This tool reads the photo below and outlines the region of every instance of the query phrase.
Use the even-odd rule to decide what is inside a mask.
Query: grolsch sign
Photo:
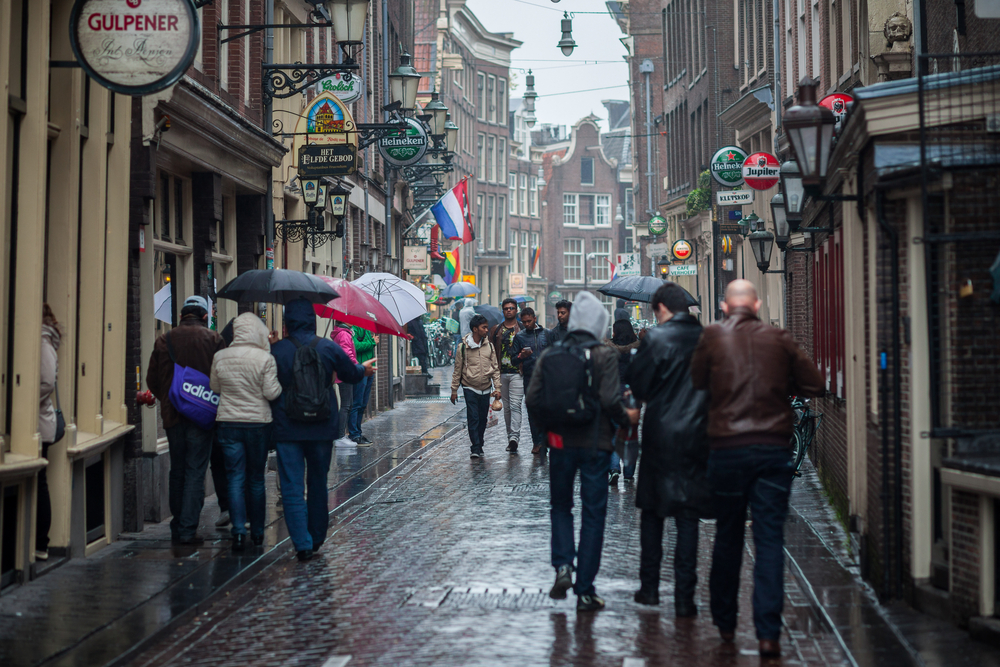
[[[102,86],[121,94],[139,96],[162,90],[176,83],[193,62],[201,37],[199,21],[192,0],[76,0],[70,16],[70,36],[73,52],[84,71]]]

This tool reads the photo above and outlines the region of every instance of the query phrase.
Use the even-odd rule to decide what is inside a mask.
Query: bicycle
[[[812,410],[809,404],[809,399],[801,399],[794,395],[791,399],[791,406],[795,414],[794,428],[791,440],[792,450],[793,474],[797,477],[801,476],[800,468],[807,452],[813,441],[823,419],[823,414]]]

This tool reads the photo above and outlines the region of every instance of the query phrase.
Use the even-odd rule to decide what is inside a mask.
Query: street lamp
[[[752,213],[748,216],[741,219],[738,223],[741,229],[741,236],[747,237],[752,232],[756,232],[760,218],[754,213]]]
[[[561,26],[562,36],[557,45],[564,56],[569,57],[577,45],[572,36],[572,21],[568,13],[564,12],[564,17],[561,21]]]
[[[363,42],[364,28],[366,22],[369,0],[327,0],[326,4],[330,5],[336,39],[339,44],[359,44]]]
[[[751,233],[747,238],[754,255],[758,269],[763,273],[767,273],[770,265],[770,260],[775,238],[771,232],[764,230],[759,230]]]
[[[784,199],[783,195],[779,192],[772,197],[770,204],[775,225],[775,239],[778,246],[783,252],[786,248],[790,238],[789,224],[787,220],[787,213],[785,209]]]
[[[424,108],[424,113],[430,116],[428,123],[431,136],[440,136],[444,135],[448,109],[446,105],[440,101],[438,92],[433,92],[429,103]]]
[[[781,183],[780,188],[785,206],[787,221],[791,230],[797,230],[801,222],[805,197],[803,181],[797,162],[790,160],[781,165],[779,175]]]
[[[657,266],[659,273],[661,279],[666,280],[669,274],[670,261],[668,260],[666,255],[661,255],[661,259],[657,262]]]
[[[450,112],[445,115],[447,119],[444,126],[445,132],[445,141],[446,151],[453,154],[457,147],[459,128],[451,119],[451,115]]]
[[[335,234],[339,238],[344,237],[344,224],[343,219],[346,213],[347,205],[347,201],[350,191],[345,188],[339,183],[328,192],[331,204],[331,212],[333,216],[337,221],[335,228]]]
[[[534,126],[536,122],[535,111],[535,101],[538,96],[534,88],[535,77],[530,69],[526,77],[526,89],[523,97],[525,109],[525,123],[529,129]]]
[[[784,116],[785,129],[787,133],[801,171],[804,187],[817,192],[822,181],[826,176],[836,119],[832,111],[817,104],[816,95],[817,82],[805,76],[799,86],[799,104],[789,109]]]
[[[319,179],[304,179],[300,178],[301,188],[304,202],[310,207],[314,207],[317,201],[319,186]]]
[[[539,165],[537,175],[537,181],[536,181],[538,189],[540,190],[545,187],[546,183],[544,176],[544,168]]]
[[[421,76],[411,64],[411,56],[407,53],[402,53],[400,57],[400,65],[389,75],[390,83],[390,94],[392,103],[398,103],[402,111],[412,111],[415,107],[419,81]]]

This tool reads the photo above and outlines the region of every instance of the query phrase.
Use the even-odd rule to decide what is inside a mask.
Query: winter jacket
[[[795,342],[788,331],[761,322],[750,308],[736,308],[724,322],[706,327],[692,357],[691,376],[695,388],[708,390],[710,397],[708,424],[709,443],[712,449],[724,449],[759,444],[789,446],[793,428],[793,412],[788,398],[792,395],[811,397],[821,396],[825,390],[823,378],[814,364]]]
[[[368,330],[358,326],[352,326],[353,334],[353,339],[356,357],[358,363],[363,363],[373,358],[375,354],[375,344],[373,334]]]
[[[213,359],[210,375],[210,388],[220,395],[216,421],[265,424],[271,422],[272,414],[269,402],[274,400],[280,395],[282,388],[278,381],[276,362],[270,351],[267,328],[257,315],[245,313],[238,316],[233,323],[233,338],[231,346],[218,352]]]
[[[55,327],[43,324],[41,334],[40,399],[38,428],[41,442],[46,443],[53,443],[55,439],[56,427],[56,415],[53,400],[58,371],[58,360],[57,353],[61,340],[61,335]]]
[[[553,343],[558,342],[564,339],[568,334],[568,326],[564,326],[561,324],[557,323],[553,328],[549,330],[553,340]],[[601,338],[605,335],[602,333]]]
[[[591,365],[593,382],[597,389],[600,406],[597,425],[588,425],[576,428],[564,428],[561,432],[564,447],[577,448],[595,448],[605,451],[612,451],[612,439],[616,424],[628,424],[628,417],[622,399],[617,369],[617,354],[607,346],[598,344],[591,347]],[[601,302],[589,292],[580,292],[575,299],[568,326],[568,335],[560,342],[565,345],[578,345],[598,342],[607,329],[609,316]],[[544,420],[537,410],[544,389],[545,365],[555,346],[550,346],[540,356],[535,366],[525,399],[530,419],[544,424]]]
[[[156,339],[147,370],[146,379],[147,387],[160,402],[160,413],[164,427],[169,428],[179,423],[182,417],[171,404],[168,396],[173,377],[174,363],[170,358],[165,337],[170,337],[176,356],[177,364],[197,370],[208,376],[211,371],[212,363],[215,353],[225,348],[225,342],[218,333],[207,328],[203,320],[193,316],[182,318],[180,325]]]
[[[501,356],[502,352],[501,337],[506,331],[506,327],[503,321],[501,323],[491,328],[488,334],[488,338],[494,349],[499,367],[501,364]],[[515,318],[513,330],[516,335],[524,329],[518,320]],[[511,360],[512,364],[517,365],[513,355],[511,355]],[[509,351],[513,349],[513,340],[512,345]]]
[[[331,334],[331,338],[347,355],[353,363],[357,363],[357,358],[354,343],[353,332],[351,328],[342,326],[336,326]],[[341,383],[344,381],[338,376],[335,383]]]
[[[536,324],[535,328],[531,330],[525,329],[516,334],[511,349],[512,358],[520,367],[526,382],[530,380],[533,370],[542,351],[554,343],[551,332]],[[522,359],[516,358],[525,347],[530,347],[532,351],[530,355]]]
[[[408,323],[407,330],[412,337],[410,344],[411,355],[419,357],[428,353],[428,346],[426,332],[422,323],[418,317]]]
[[[456,359],[451,386],[452,392],[457,392],[459,386],[466,387],[480,391],[499,390],[500,386],[500,374],[495,352],[490,342],[485,339],[476,345],[472,333],[466,335],[460,345]]]
[[[615,351],[618,355],[619,378],[622,384],[626,383],[626,373],[633,358],[632,351],[638,348],[640,343],[639,339],[633,342],[625,345],[619,345],[610,339],[605,339],[605,344]]]
[[[336,393],[332,388],[334,371],[345,383],[356,384],[364,377],[364,368],[359,364],[353,363],[346,353],[334,342],[321,338],[317,342],[316,348],[331,382],[330,397],[330,417],[324,422],[301,422],[289,420],[284,407],[284,401],[293,380],[293,362],[297,348],[290,338],[302,345],[309,345],[316,337],[316,316],[311,303],[303,299],[297,299],[285,305],[284,318],[289,337],[270,346],[277,364],[278,378],[284,392],[272,404],[274,419],[273,439],[277,442],[314,441],[332,442],[335,438],[339,412]]]
[[[642,449],[636,498],[636,507],[654,512],[659,516],[708,517],[711,511],[711,493],[706,477],[709,452],[706,435],[708,400],[707,392],[695,389],[691,381],[690,360],[703,329],[696,318],[686,313],[678,313],[666,322],[648,331],[626,372],[626,380],[637,400],[646,402],[642,432]]]

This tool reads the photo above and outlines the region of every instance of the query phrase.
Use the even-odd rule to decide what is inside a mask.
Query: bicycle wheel
[[[795,476],[800,476],[800,469],[807,450],[807,446],[805,436],[800,430],[796,429],[793,433],[791,440],[792,448],[792,453],[791,453],[793,472]]]

